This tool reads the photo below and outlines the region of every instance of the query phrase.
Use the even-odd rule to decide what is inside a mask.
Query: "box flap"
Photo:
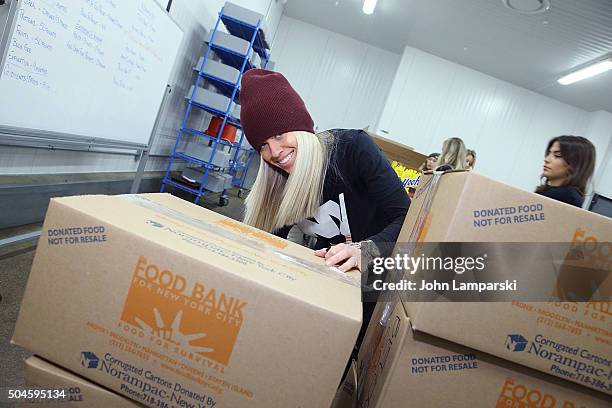
[[[147,240],[211,266],[216,266],[239,277],[283,293],[294,298],[343,315],[349,319],[361,321],[361,313],[359,281],[325,266],[321,258],[314,256],[313,251],[274,236],[167,194],[147,195],[104,196],[100,195],[67,197],[52,199],[55,204],[78,211],[131,234],[134,238]],[[67,225],[46,225],[47,230],[80,227]],[[46,240],[49,231],[43,231],[41,239]]]

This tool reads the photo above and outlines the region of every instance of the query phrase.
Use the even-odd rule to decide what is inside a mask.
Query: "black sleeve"
[[[292,227],[292,225],[288,225],[290,226],[285,226],[275,231],[274,232],[273,234],[281,238],[286,239],[287,239],[289,233]]]
[[[582,207],[583,201],[584,203],[584,198],[579,192],[576,188],[569,186],[564,186],[560,187],[552,187],[547,190],[540,192],[540,194],[553,199],[578,207]]]
[[[329,239],[322,237],[318,236],[317,238],[313,249],[316,250],[325,248],[329,248],[332,244],[333,245]]]
[[[435,169],[435,171],[448,171],[453,170],[453,167],[447,164],[440,166]]]
[[[366,132],[360,131],[356,138],[356,145],[354,161],[358,176],[363,184],[369,200],[377,206],[380,215],[384,218],[386,226],[382,231],[368,238],[376,243],[382,255],[390,255],[394,244],[398,237],[410,204],[410,200],[399,178],[386,158],[372,139]]]

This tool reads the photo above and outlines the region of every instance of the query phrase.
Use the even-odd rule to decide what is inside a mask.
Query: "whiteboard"
[[[183,35],[182,31],[155,0],[21,0],[16,12],[0,75],[0,98],[2,105],[0,112],[0,125],[88,137],[147,145],[156,117]]]

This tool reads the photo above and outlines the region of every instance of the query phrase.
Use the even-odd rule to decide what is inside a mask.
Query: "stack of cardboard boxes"
[[[30,385],[67,387],[73,391],[68,397],[84,406],[231,407],[328,407],[333,400],[334,407],[519,407],[550,408],[609,407],[612,399],[612,302],[417,303],[412,299],[392,298],[377,305],[356,362],[335,393],[361,323],[360,287],[352,278],[325,267],[311,251],[165,194],[124,196],[87,196],[52,200],[22,306],[13,341],[50,362],[34,357],[26,362],[26,377]],[[399,242],[583,242],[592,261],[610,267],[612,229],[610,219],[496,182],[473,172],[455,172],[423,176],[400,235]],[[609,299],[610,278],[601,284],[602,296]]]
[[[362,322],[359,282],[327,267],[312,251],[163,193],[146,195],[69,197],[51,200],[12,342],[40,356],[27,361],[26,376],[30,385],[67,387],[73,391],[65,397],[83,406],[218,407],[330,407]]]
[[[419,303],[399,298],[386,303],[379,303],[371,321],[359,354],[357,401],[360,408],[443,407],[523,407],[551,408],[610,407],[612,399],[612,302],[550,302],[528,303],[518,301],[501,303]],[[532,193],[507,186],[472,172],[456,172],[443,175],[427,175],[421,182],[400,235],[399,242],[584,242],[587,257],[609,269],[611,265],[612,220]],[[600,285],[601,295],[609,299],[610,279]],[[487,217],[480,214],[494,214],[495,208],[511,208],[504,215]]]
[[[98,408],[136,408],[145,406],[106,389],[94,383],[67,371],[36,356],[32,356],[25,361],[24,368],[24,376],[26,384],[29,388],[51,389],[64,392],[63,403],[54,398],[49,398],[49,404],[37,403],[25,403],[19,404],[19,408],[45,406],[61,408],[79,407]]]

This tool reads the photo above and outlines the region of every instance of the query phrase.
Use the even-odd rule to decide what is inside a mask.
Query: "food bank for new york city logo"
[[[612,267],[612,244],[608,241],[602,241],[596,236],[590,232],[577,227],[571,240],[572,244],[558,272],[556,294],[559,299],[579,302],[608,300],[612,298],[612,290],[607,283]]]
[[[558,397],[534,386],[522,383],[518,379],[512,378],[506,378],[502,386],[501,391],[495,406],[497,408],[557,408],[577,408],[582,406],[570,400],[558,398]]]
[[[242,300],[207,286],[200,282],[191,282],[185,276],[163,267],[140,255],[136,262],[131,284],[121,316],[122,321],[140,329],[139,336],[151,340],[155,344],[187,359],[197,362],[201,360],[200,356],[227,366],[244,318],[244,310],[247,303]]]

